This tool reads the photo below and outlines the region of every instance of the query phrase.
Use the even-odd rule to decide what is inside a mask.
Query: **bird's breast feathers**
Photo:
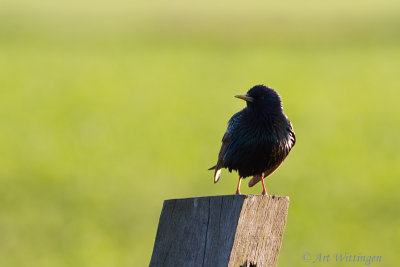
[[[271,150],[276,149],[282,149],[290,151],[295,142],[294,135],[291,124],[287,118],[283,113],[281,116],[260,114],[259,116],[255,116],[244,111],[240,116],[233,116],[236,118],[230,122],[228,129],[232,136],[232,143],[235,143],[240,148],[248,151],[263,150],[267,153]]]

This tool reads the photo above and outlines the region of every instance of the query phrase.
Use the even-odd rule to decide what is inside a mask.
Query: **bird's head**
[[[272,111],[278,111],[282,110],[282,106],[280,97],[278,93],[274,90],[264,85],[257,85],[252,88],[244,95],[236,95],[235,97],[239,98],[246,101],[248,107],[252,109],[258,109]]]

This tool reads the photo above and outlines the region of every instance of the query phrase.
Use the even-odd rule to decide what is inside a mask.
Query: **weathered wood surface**
[[[285,228],[289,203],[289,197],[252,195],[228,195],[226,196],[217,196],[166,200],[163,205],[150,264],[151,267],[166,266],[230,266],[234,267],[243,266],[276,266]]]

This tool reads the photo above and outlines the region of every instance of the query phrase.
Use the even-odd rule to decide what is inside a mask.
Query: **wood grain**
[[[161,214],[152,255],[150,266],[264,266],[276,266],[278,256],[286,223],[289,201],[288,197],[252,195],[228,195],[226,196],[218,196],[165,200]]]

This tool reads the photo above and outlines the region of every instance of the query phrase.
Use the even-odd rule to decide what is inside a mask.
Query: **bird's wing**
[[[222,142],[222,143],[219,154],[217,163],[215,166],[214,183],[218,182],[218,181],[220,177],[221,169],[223,166],[223,160],[225,155],[228,148],[231,143],[232,138],[231,137],[229,130],[227,130],[223,137]]]
[[[219,154],[217,164],[209,169],[215,169],[214,178],[214,183],[217,183],[220,177],[221,171],[221,169],[224,165],[224,158],[228,149],[232,142],[232,133],[236,124],[237,120],[241,117],[241,113],[239,112],[238,112],[229,120],[227,129],[222,139],[222,143]]]

